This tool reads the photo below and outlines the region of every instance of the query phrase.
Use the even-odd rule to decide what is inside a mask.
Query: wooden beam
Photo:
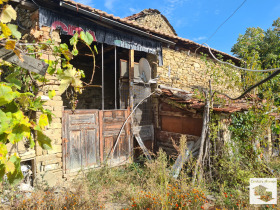
[[[129,50],[129,105],[128,109],[132,112],[133,112],[133,107],[134,109],[133,102],[133,89],[134,71],[134,50]],[[133,130],[133,124],[134,120],[133,119],[133,115],[130,120],[130,130],[131,130],[130,134],[130,138],[132,145],[131,150],[131,154],[133,158],[134,152],[133,153],[134,144],[134,138],[132,128]]]
[[[133,110],[133,87],[134,71],[134,50],[129,50],[129,93],[130,99],[129,101],[130,109]]]
[[[144,153],[148,160],[151,161],[152,159],[150,154],[148,150],[145,146],[139,134],[135,135],[135,137],[137,141]]]
[[[24,61],[21,61],[17,55],[11,50],[8,50],[3,47],[1,48],[0,49],[0,59],[2,59],[6,61],[21,67],[29,71],[37,73],[43,76],[45,75],[49,65],[42,61],[29,56],[24,55],[22,56]]]

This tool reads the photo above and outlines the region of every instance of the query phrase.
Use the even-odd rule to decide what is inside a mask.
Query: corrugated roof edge
[[[205,46],[197,43],[188,39],[183,38],[178,36],[166,34],[157,30],[153,30],[145,26],[140,25],[134,21],[126,20],[125,18],[121,18],[113,15],[114,14],[109,14],[101,10],[90,7],[80,3],[78,3],[72,0],[60,0],[63,2],[76,6],[78,12],[79,7],[89,11],[98,14],[102,17],[103,16],[127,25],[143,30],[147,32],[153,33],[159,36],[161,36],[175,40],[181,41],[186,44],[190,44],[195,45],[199,48],[199,47],[205,50],[209,49]],[[228,54],[215,49],[211,48],[212,52],[217,53],[215,54],[220,54],[229,58],[233,61],[238,62],[242,61],[238,58]]]

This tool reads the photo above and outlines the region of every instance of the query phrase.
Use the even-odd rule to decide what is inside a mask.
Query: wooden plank
[[[187,136],[186,137],[188,142],[189,141],[194,141],[196,142],[199,138],[199,136],[184,134],[171,132],[163,131],[157,131],[159,130],[156,131],[157,141],[162,142],[170,142],[171,144],[171,138],[173,138],[175,142],[178,142],[179,144],[180,138],[183,135]]]
[[[71,170],[72,169],[81,168],[82,159],[81,144],[81,131],[79,130],[75,131],[70,131],[70,140],[68,144],[68,148],[70,151],[69,159],[68,157],[67,159],[69,160],[67,165],[67,169]]]
[[[103,129],[103,111],[101,110],[97,113],[99,113],[99,137],[100,153],[100,158],[101,164],[103,163],[104,159],[104,144]]]
[[[126,138],[129,143],[128,147],[129,151],[128,155],[131,157],[133,157],[133,137],[132,139],[130,131],[131,129],[131,123],[128,122],[132,120],[130,118],[129,120],[125,127],[126,133]],[[125,113],[125,119],[127,119],[127,118],[130,114],[130,107],[128,107]]]
[[[93,130],[87,130],[86,137],[86,146],[87,162],[86,167],[91,166],[98,163],[98,149],[95,148],[99,148],[98,139],[96,139],[97,135],[96,134],[97,130],[95,129]]]
[[[187,144],[187,150],[186,148],[185,153],[184,155],[180,154],[176,160],[175,163],[172,168],[172,174],[175,179],[177,179],[182,168],[182,167],[184,164],[189,158],[190,153],[194,145],[194,142],[192,141]]]
[[[136,134],[135,137],[137,141],[144,153],[148,160],[151,160],[151,156],[150,156],[149,152],[145,146],[140,136],[141,135]]]
[[[185,114],[182,112],[167,111],[160,111],[160,115],[162,116],[166,116],[181,117],[187,117],[191,118],[193,116],[189,114]]]
[[[70,115],[70,119],[71,125],[82,124],[96,124],[96,122],[95,115],[88,115],[82,114],[79,114],[75,115]]]
[[[24,55],[22,56],[24,60],[23,62],[19,59],[17,55],[11,50],[8,50],[3,47],[1,48],[0,49],[0,58],[6,61],[21,67],[29,71],[37,73],[44,76],[45,75],[49,65],[42,61],[29,56]]]
[[[133,85],[132,85],[134,77],[134,50],[129,50],[129,93],[130,99],[129,101],[130,109],[133,110]]]

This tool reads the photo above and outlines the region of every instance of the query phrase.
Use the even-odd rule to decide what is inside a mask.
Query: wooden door
[[[73,114],[71,110],[66,110],[68,111],[64,111],[63,118],[63,143],[64,169],[65,173],[73,172],[81,169],[82,168],[86,168],[98,166],[100,165],[100,158],[99,131],[98,110],[77,110]]]
[[[129,114],[129,110],[108,110],[104,111],[100,111],[99,114],[100,138],[100,144],[101,162],[109,161],[107,163],[110,165],[118,165],[125,162],[129,161],[129,158],[132,152],[132,144],[130,136],[130,121],[128,121],[121,133],[119,141],[113,154],[112,153],[113,148],[116,143],[116,141],[121,129]]]

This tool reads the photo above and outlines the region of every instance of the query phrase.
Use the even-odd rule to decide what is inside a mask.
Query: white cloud
[[[207,37],[205,36],[201,36],[199,37],[193,38],[193,41],[199,41],[207,39]]]
[[[214,14],[215,12],[215,15],[219,15],[220,14],[220,10],[216,9],[218,10],[215,10]]]
[[[173,13],[173,12],[177,7],[182,6],[183,3],[188,1],[190,0],[165,0],[166,7],[163,9],[163,13],[167,18],[171,18],[171,17]]]
[[[109,10],[113,10],[114,6],[115,5],[113,5],[116,0],[105,0],[105,2],[104,6]]]

